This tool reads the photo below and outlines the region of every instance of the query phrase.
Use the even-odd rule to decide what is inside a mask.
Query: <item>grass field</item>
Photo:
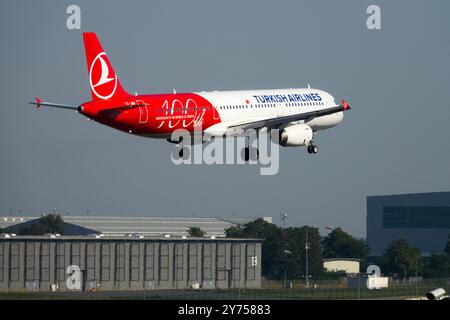
[[[281,299],[283,300],[292,299],[308,300],[315,299],[319,300],[332,299],[375,299],[423,296],[431,290],[440,287],[450,293],[450,278],[441,280],[421,281],[416,284],[398,284],[392,285],[388,288],[375,290],[341,288],[331,287],[288,289],[244,289],[214,290],[163,290],[141,291],[110,291],[88,292],[58,292],[54,293],[40,292],[0,292],[0,300],[36,299],[43,300],[69,300],[73,299],[80,300],[94,300],[99,299],[116,300],[164,300],[168,299],[175,300],[265,300]]]

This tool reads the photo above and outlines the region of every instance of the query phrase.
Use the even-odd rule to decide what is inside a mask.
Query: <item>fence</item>
[[[0,294],[0,299],[90,299],[133,299],[140,300],[145,299],[150,300],[159,299],[182,300],[274,300],[279,299],[286,300],[293,299],[306,300],[345,299],[377,299],[390,297],[394,298],[411,297],[417,296],[424,297],[426,293],[436,288],[443,288],[446,292],[450,292],[450,279],[435,279],[433,280],[423,280],[413,284],[408,283],[404,284],[399,283],[395,283],[384,289],[353,289],[336,286],[336,281],[328,281],[329,285],[328,287],[325,281],[317,284],[316,288],[312,287],[308,288],[303,287],[290,289],[289,288],[249,289],[205,290],[206,289],[194,290],[158,290],[136,291],[115,291],[81,292],[76,293],[70,292],[46,293],[9,293]]]

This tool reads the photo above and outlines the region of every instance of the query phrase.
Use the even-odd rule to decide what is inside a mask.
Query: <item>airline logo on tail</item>
[[[89,74],[90,85],[93,93],[100,99],[107,99],[111,98],[114,94],[116,90],[117,86],[117,77],[109,62],[109,60],[104,52],[100,52],[94,59],[90,67]]]

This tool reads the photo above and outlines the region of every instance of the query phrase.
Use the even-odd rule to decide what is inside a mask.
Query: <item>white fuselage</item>
[[[241,91],[230,91],[196,92],[196,93],[212,103],[215,107],[221,120],[221,122],[205,130],[206,134],[211,136],[222,135],[228,126],[249,122],[304,113],[333,107],[337,106],[336,102],[332,95],[322,90],[307,88],[300,88],[298,89],[249,90]],[[323,130],[334,126],[341,122],[343,118],[343,112],[342,112],[315,118],[309,121],[302,121],[294,122],[291,124],[300,124],[304,123],[311,127],[313,131]]]

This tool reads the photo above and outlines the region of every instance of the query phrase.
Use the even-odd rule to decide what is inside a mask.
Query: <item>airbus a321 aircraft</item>
[[[67,109],[77,111],[83,115],[100,123],[131,134],[145,137],[166,139],[174,144],[181,141],[171,141],[171,134],[178,129],[183,129],[192,134],[201,130],[203,142],[216,137],[232,136],[252,128],[257,131],[279,129],[279,144],[283,146],[307,146],[308,153],[314,154],[319,151],[314,142],[314,136],[317,131],[334,127],[343,120],[343,112],[351,108],[343,99],[341,105],[337,105],[333,96],[324,91],[310,88],[204,92],[178,93],[142,95],[131,95],[124,90],[112,66],[95,33],[89,32],[83,34],[92,100],[77,106],[44,102],[37,98],[33,105]],[[244,155],[247,161],[251,150],[247,146]],[[178,154],[183,157],[183,147]]]

